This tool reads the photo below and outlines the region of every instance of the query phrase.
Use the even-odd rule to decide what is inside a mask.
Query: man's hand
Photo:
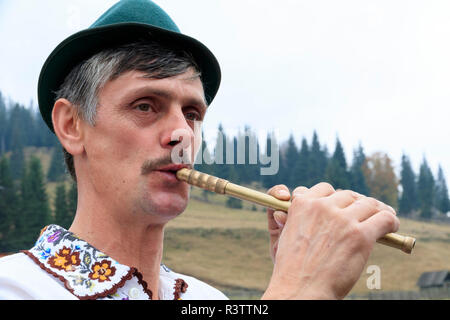
[[[350,190],[335,191],[333,187],[326,183],[319,183],[311,188],[299,187],[295,189],[292,195],[292,202],[287,215],[279,211],[268,210],[268,224],[270,235],[271,254],[274,262],[274,268],[269,287],[262,298],[271,299],[341,299],[349,292],[359,278],[368,259],[375,241],[384,235],[398,230],[399,222],[395,215],[395,211],[389,206],[373,198],[366,197]],[[279,185],[270,189],[268,193],[282,200],[287,200],[291,199],[287,187]],[[280,194],[280,190],[285,190],[288,194]]]

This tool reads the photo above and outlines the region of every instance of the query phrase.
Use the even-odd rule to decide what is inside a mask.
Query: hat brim
[[[208,106],[215,96],[220,85],[221,73],[218,61],[209,49],[199,41],[183,34],[141,23],[118,23],[116,24],[108,25],[84,30],[74,34],[66,39],[57,46],[46,60],[40,74],[38,84],[38,100],[40,111],[44,120],[52,132],[54,132],[51,115],[56,96],[55,92],[59,89],[65,78],[75,66],[103,49],[112,47],[139,39],[150,39],[164,42],[191,53],[200,70],[206,99]]]

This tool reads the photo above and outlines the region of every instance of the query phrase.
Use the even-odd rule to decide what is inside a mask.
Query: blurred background
[[[450,3],[446,1],[383,1],[315,1],[283,0],[277,1],[161,0],[157,2],[174,20],[182,32],[203,42],[216,56],[222,68],[222,85],[203,123],[204,141],[202,155],[215,158],[218,143],[234,146],[253,137],[258,141],[258,154],[270,154],[279,149],[279,170],[276,175],[260,176],[261,163],[199,165],[198,169],[261,190],[279,183],[285,184],[292,189],[299,185],[311,186],[320,181],[328,181],[336,188],[349,188],[377,198],[396,208],[402,222],[399,232],[417,237],[417,246],[411,257],[393,249],[376,246],[368,264],[379,266],[381,271],[381,288],[371,290],[368,284],[370,273],[364,273],[348,298],[429,299],[450,297],[450,203],[446,179],[450,172],[450,89]],[[68,36],[91,25],[115,0],[42,1],[20,0],[0,0],[0,254],[7,254],[32,246],[44,222],[69,227],[76,208],[76,189],[65,171],[58,142],[39,117],[36,91],[40,69],[50,52]],[[272,263],[269,256],[264,208],[199,190],[192,190],[192,200],[185,214],[169,224],[166,234],[164,262],[176,271],[193,275],[218,287],[232,298],[259,299],[270,278]]]

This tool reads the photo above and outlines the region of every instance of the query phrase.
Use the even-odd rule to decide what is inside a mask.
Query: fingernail
[[[286,192],[288,191],[281,189],[283,190],[280,190],[276,193],[280,196],[284,196],[282,197],[286,196],[289,196],[289,192]]]

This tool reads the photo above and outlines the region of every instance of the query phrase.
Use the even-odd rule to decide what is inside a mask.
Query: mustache
[[[141,168],[141,175],[145,175],[151,172],[152,171],[164,166],[172,164],[172,160],[170,155],[159,158],[146,160],[142,165]]]

